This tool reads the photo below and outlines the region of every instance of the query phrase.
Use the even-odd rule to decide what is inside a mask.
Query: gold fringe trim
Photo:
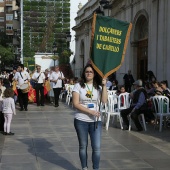
[[[95,32],[96,20],[97,14],[95,13],[94,12],[92,25],[91,34],[91,41],[90,48],[90,52],[89,56],[91,56],[93,46],[94,36]]]

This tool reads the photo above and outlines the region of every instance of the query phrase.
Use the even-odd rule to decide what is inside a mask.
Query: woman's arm
[[[103,79],[102,82],[102,92],[101,96],[102,94],[102,100],[101,98],[102,103],[107,103],[108,96],[107,91],[106,83],[106,79]]]
[[[84,113],[93,115],[99,117],[100,116],[100,112],[93,110],[92,110],[81,105],[79,99],[79,93],[75,92],[72,93],[73,97],[72,98],[74,107]]]

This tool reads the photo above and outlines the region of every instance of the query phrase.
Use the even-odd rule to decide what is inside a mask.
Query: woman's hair
[[[164,80],[159,83],[166,85],[167,88],[168,86],[168,81],[166,80]]]
[[[115,82],[116,86],[118,85],[118,80],[114,79],[116,80],[112,80]]]
[[[4,97],[8,98],[9,97],[13,97],[14,95],[14,91],[10,88],[6,88],[8,89],[5,89],[4,93]]]
[[[0,96],[2,94],[2,90],[0,88]]]
[[[24,64],[21,64],[17,65],[24,69]]]
[[[92,68],[93,72],[94,72],[93,85],[96,89],[99,89],[99,85],[101,85],[101,78],[97,72],[96,72],[91,64],[88,64],[84,67],[83,72],[81,78],[81,79],[80,83],[81,87],[85,88],[86,79],[85,76],[85,71],[88,67]]]
[[[152,84],[157,84],[160,88],[160,85],[161,83],[157,81],[153,81]]]

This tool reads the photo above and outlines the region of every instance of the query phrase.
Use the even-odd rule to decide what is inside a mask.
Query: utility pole
[[[21,45],[20,43],[21,49],[21,55],[20,60],[22,65],[24,61],[23,60],[23,0],[21,0],[20,3],[20,7],[21,17],[20,15],[21,19],[20,18],[21,26],[21,43],[20,41]]]

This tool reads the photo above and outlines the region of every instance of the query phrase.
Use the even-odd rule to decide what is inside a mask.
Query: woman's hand
[[[92,114],[94,116],[99,117],[100,116],[100,112],[99,111],[91,110],[90,114]]]
[[[105,86],[106,86],[106,82],[107,83],[105,78],[103,78],[102,81],[102,85]]]

